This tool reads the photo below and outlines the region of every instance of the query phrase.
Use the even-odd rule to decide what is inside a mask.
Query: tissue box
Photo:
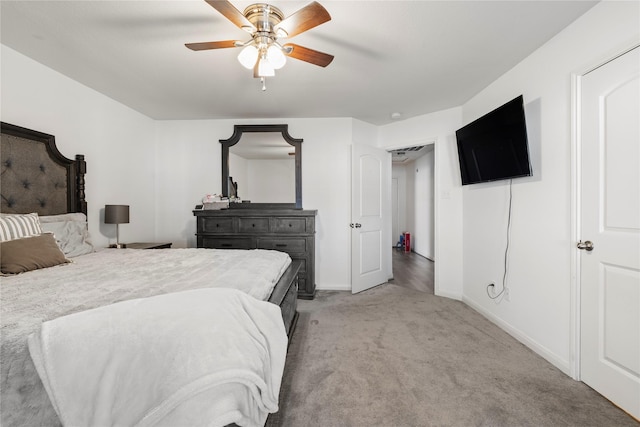
[[[227,209],[229,206],[229,202],[228,200],[225,200],[221,201],[209,202],[203,203],[203,209],[206,210],[214,210]]]

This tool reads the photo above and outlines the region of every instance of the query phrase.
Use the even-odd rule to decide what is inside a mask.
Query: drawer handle
[[[292,227],[292,224],[290,222],[289,227]]]
[[[277,244],[274,246],[279,247],[287,247],[287,244]]]
[[[255,227],[255,224],[252,224],[252,227]]]
[[[221,243],[221,247],[232,247],[232,244],[227,243],[223,243],[222,245]]]

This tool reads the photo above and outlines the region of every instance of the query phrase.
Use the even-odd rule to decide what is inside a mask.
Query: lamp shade
[[[249,69],[253,69],[255,65],[256,61],[258,57],[258,49],[252,45],[248,45],[242,50],[238,56],[239,61],[245,68]]]
[[[105,217],[104,222],[108,224],[116,224],[129,223],[129,205],[105,205]]]
[[[266,57],[266,55],[258,59],[257,70],[257,76],[260,77],[264,77],[273,76],[275,75],[275,71],[273,66]]]
[[[279,69],[283,67],[286,63],[286,57],[280,48],[275,45],[271,45],[267,50],[267,58],[273,67],[275,69]]]

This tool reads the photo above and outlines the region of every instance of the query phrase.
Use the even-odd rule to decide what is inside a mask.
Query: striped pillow
[[[0,214],[0,241],[8,241],[21,238],[39,235],[42,233],[39,218],[37,213],[32,213],[30,214]]]

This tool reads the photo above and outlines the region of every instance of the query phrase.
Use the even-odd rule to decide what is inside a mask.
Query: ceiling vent
[[[426,153],[428,150],[421,151],[426,147],[424,145],[420,146],[409,147],[400,149],[391,150],[392,158],[392,163],[406,163],[416,159]]]

